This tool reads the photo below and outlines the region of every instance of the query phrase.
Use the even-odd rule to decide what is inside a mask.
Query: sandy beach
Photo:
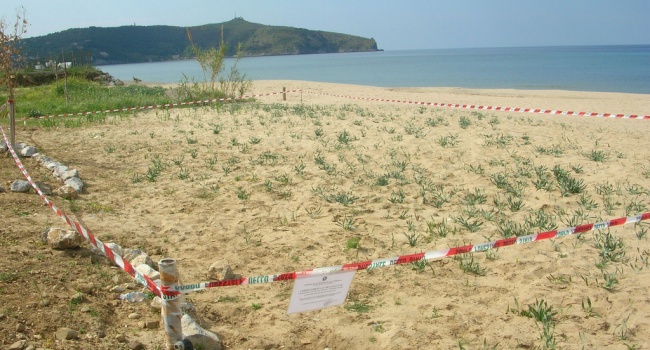
[[[83,123],[77,127],[20,127],[16,140],[34,145],[49,156],[77,170],[88,187],[74,202],[53,197],[54,202],[104,241],[142,249],[156,261],[168,256],[177,260],[184,284],[207,281],[208,266],[225,261],[235,273],[245,277],[289,272],[450,248],[650,212],[650,120],[583,117],[443,108],[368,100],[385,99],[607,113],[650,115],[649,95],[560,91],[486,90],[455,88],[385,88],[300,81],[254,81],[253,94],[293,90],[284,102],[281,95],[259,97],[253,102],[109,115],[104,123]],[[430,261],[426,264],[406,264],[356,272],[345,304],[305,313],[286,315],[294,281],[207,289],[187,295],[203,327],[221,336],[225,349],[528,349],[646,349],[650,335],[650,279],[648,221],[575,235]],[[8,184],[23,177],[10,156],[0,158],[0,182],[8,191],[0,194],[2,276],[16,276],[0,282],[5,317],[0,317],[0,338],[5,348],[17,340],[16,324],[26,325],[25,339],[44,349],[124,349],[117,335],[142,342],[147,349],[160,349],[164,343],[162,329],[141,329],[137,322],[160,317],[147,303],[122,303],[109,288],[132,282],[122,270],[92,263],[86,248],[70,252],[52,251],[37,239],[44,228],[65,226],[35,194],[10,193]],[[55,185],[57,181],[31,159],[23,160],[33,178]],[[58,341],[53,335],[61,326],[83,331],[77,341]],[[95,286],[80,305],[69,303],[82,283]]]

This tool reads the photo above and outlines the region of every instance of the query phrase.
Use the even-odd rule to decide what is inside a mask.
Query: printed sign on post
[[[350,286],[356,270],[345,270],[326,274],[308,275],[298,276],[295,283],[288,310],[288,314],[310,311],[342,304],[345,300]]]

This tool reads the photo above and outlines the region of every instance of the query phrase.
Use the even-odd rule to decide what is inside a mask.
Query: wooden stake
[[[174,350],[174,346],[177,342],[182,341],[182,329],[181,320],[182,314],[180,306],[181,302],[180,296],[172,299],[167,299],[163,294],[162,303],[161,315],[165,331],[166,350]],[[175,260],[170,258],[166,258],[159,261],[158,265],[162,286],[171,287],[178,284],[179,276]]]

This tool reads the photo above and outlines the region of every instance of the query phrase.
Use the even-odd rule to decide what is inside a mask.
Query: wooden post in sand
[[[9,106],[10,126],[10,143],[12,148],[15,149],[16,145],[16,141],[15,136],[16,133],[15,128],[16,130],[15,121],[15,106],[14,101],[12,96],[11,99],[7,102],[9,102]]]
[[[174,345],[178,342],[182,341],[182,329],[181,320],[182,314],[180,306],[181,302],[180,296],[173,299],[168,299],[162,294],[162,304],[161,315],[165,332],[165,345],[167,350],[174,350]],[[158,263],[161,282],[162,286],[169,287],[176,285],[179,281],[179,276],[175,260],[170,258],[164,258]]]
[[[283,101],[286,101],[286,87],[284,87],[282,88],[283,92]]]

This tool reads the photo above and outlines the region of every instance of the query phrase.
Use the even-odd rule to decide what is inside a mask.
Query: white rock
[[[95,263],[105,264],[106,265],[113,266],[116,264],[106,256],[103,251],[89,243],[89,250],[94,254],[90,259]],[[110,243],[105,243],[106,247],[112,251],[116,255],[123,256],[123,251],[121,246],[112,242],[108,242]]]
[[[9,346],[8,350],[21,350],[25,348],[27,341],[25,340],[20,340],[16,342]]]
[[[78,192],[72,187],[68,185],[65,185],[58,188],[54,191],[54,194],[65,199],[74,199],[78,197]]]
[[[123,251],[121,246],[116,243],[110,242],[105,245],[115,253],[120,256],[124,255],[123,254]]]
[[[160,297],[156,296],[155,296],[151,302],[150,305],[151,310],[156,312],[160,312],[162,307],[162,300]]]
[[[78,170],[76,169],[72,169],[74,170],[69,170],[62,173],[61,174],[60,176],[61,180],[65,181],[73,177],[79,177],[78,174]]]
[[[152,268],[152,267],[146,264],[140,264],[135,267],[135,271],[136,270],[142,274],[152,279],[156,279],[160,278],[160,273]]]
[[[22,180],[14,180],[16,181],[12,182],[10,188],[12,192],[27,193],[31,189],[31,185],[28,181]]]
[[[35,159],[43,166],[44,166],[49,163],[53,162],[53,160],[44,154],[40,153],[38,153],[34,155],[34,159]]]
[[[82,181],[77,177],[72,177],[67,179],[64,183],[69,186],[73,188],[76,192],[81,193],[82,193],[83,187],[84,185]]]
[[[80,247],[85,240],[82,236],[76,233],[76,231],[63,229],[59,228],[49,228],[43,232],[41,236],[42,241],[46,243],[53,249],[59,249],[57,250],[76,248]]]
[[[51,195],[52,193],[52,188],[48,185],[42,182],[38,181],[35,183],[44,195]]]
[[[44,165],[47,169],[52,170],[56,167],[63,165],[59,162],[50,160],[50,161],[45,163]]]
[[[66,340],[77,339],[78,337],[78,332],[68,328],[61,328],[57,330],[56,334],[55,334],[57,339],[62,340]]]
[[[110,291],[116,293],[121,293],[125,291],[125,288],[123,286],[119,286],[119,285],[111,288]]]
[[[212,263],[208,269],[206,274],[209,279],[218,280],[226,280],[233,279],[233,272],[230,266],[226,260],[221,261]]]
[[[66,166],[64,165],[61,165],[57,166],[52,169],[53,171],[53,175],[58,178],[61,178],[61,174],[69,170],[70,169]]]
[[[32,146],[27,146],[22,149],[21,148],[20,154],[24,157],[31,157],[35,152],[36,154],[36,148]]]
[[[183,337],[189,340],[192,344],[194,348],[201,348],[207,350],[221,350],[221,341],[217,335],[200,327],[189,315],[185,314],[182,316],[181,323]]]
[[[156,265],[150,257],[145,253],[138,249],[125,248],[123,258],[128,261],[131,265],[136,266],[143,264],[149,265],[151,267],[155,269]]]

